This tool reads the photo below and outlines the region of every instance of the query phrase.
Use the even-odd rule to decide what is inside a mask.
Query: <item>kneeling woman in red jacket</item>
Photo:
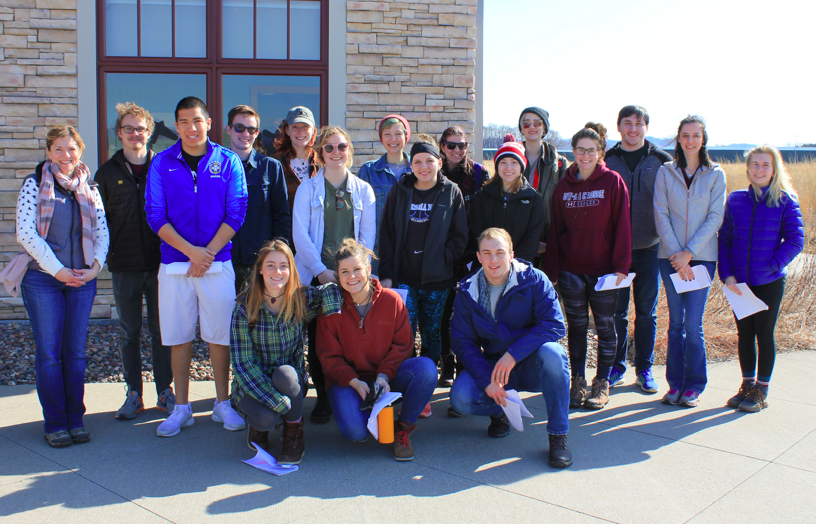
[[[608,169],[603,161],[606,143],[606,130],[603,125],[590,122],[571,139],[576,160],[556,186],[552,199],[552,217],[548,237],[553,249],[547,249],[545,256],[545,271],[553,282],[558,282],[568,324],[568,341],[572,378],[570,393],[570,407],[584,406],[591,409],[602,409],[608,401],[609,389],[609,376],[616,352],[616,336],[614,320],[618,290],[595,291],[595,286],[601,276],[616,272],[618,285],[626,277],[631,263],[631,235],[628,193],[625,184],[617,172]],[[598,359],[596,375],[588,393],[585,372],[587,349],[588,305],[592,310],[598,341]]]
[[[359,406],[375,382],[386,392],[391,390],[402,393],[403,397],[399,418],[395,424],[394,458],[401,461],[412,460],[414,453],[409,436],[416,427],[418,417],[432,396],[437,380],[436,364],[427,357],[408,358],[413,354],[413,338],[407,310],[401,298],[395,291],[382,287],[379,281],[371,278],[370,257],[373,253],[355,240],[346,237],[336,253],[337,275],[344,294],[341,315],[319,316],[317,331],[318,356],[323,366],[329,400],[341,434],[344,438],[357,442],[366,440],[370,409],[361,410]]]

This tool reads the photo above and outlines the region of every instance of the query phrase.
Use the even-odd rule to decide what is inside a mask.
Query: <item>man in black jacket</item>
[[[118,420],[132,419],[145,408],[142,396],[141,330],[143,321],[142,298],[146,300],[149,332],[152,340],[152,366],[158,398],[156,406],[163,411],[172,412],[175,406],[175,398],[172,388],[171,348],[161,344],[158,309],[158,271],[160,263],[160,239],[147,224],[145,212],[145,190],[149,166],[155,154],[145,145],[154,128],[154,120],[148,111],[132,102],[115,105],[119,114],[116,124],[116,132],[123,144],[122,148],[100,167],[94,177],[104,204],[111,240],[107,258],[107,266],[112,275],[113,292],[122,331],[120,350],[124,377],[128,388],[125,402],[115,415]]]
[[[265,241],[277,238],[285,239],[291,246],[291,216],[289,210],[287,189],[282,165],[279,161],[263,155],[254,148],[260,129],[260,116],[251,106],[239,105],[229,111],[226,132],[230,139],[229,148],[238,155],[244,166],[248,195],[248,203],[246,219],[232,240],[232,259],[235,272],[236,293],[240,293],[251,272],[259,251]]]

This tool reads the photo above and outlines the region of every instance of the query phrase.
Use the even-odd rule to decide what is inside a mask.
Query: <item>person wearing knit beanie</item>
[[[526,114],[530,113],[537,116],[543,124],[543,129],[542,136],[546,135],[549,130],[549,113],[545,110],[538,107],[532,106],[534,107],[529,107],[523,110],[519,118],[519,131],[523,133],[523,119]]]
[[[506,142],[498,150],[494,158],[494,163],[497,167],[502,158],[509,156],[517,160],[522,167],[522,170],[526,169],[527,165],[527,160],[525,156],[525,151],[523,145],[517,142]]]

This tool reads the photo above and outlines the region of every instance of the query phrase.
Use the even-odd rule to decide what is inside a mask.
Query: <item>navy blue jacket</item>
[[[785,193],[776,207],[768,206],[769,193],[766,189],[758,202],[752,188],[733,191],[727,198],[724,219],[718,235],[718,271],[722,282],[731,276],[735,277],[738,283],[746,283],[753,286],[771,283],[787,274],[786,266],[804,249],[804,237],[802,217],[798,201]]]
[[[496,362],[508,351],[518,363],[532,354],[544,343],[555,342],[564,337],[566,331],[563,317],[555,290],[546,275],[522,259],[513,259],[512,264],[513,270],[506,289],[496,306],[496,319],[487,311],[479,305],[479,291],[478,276],[483,270],[461,281],[456,291],[453,317],[451,321],[451,339],[453,352],[483,390],[491,383],[491,374]],[[511,382],[505,389],[515,389]]]
[[[259,251],[265,241],[279,237],[285,239],[291,246],[291,216],[289,210],[288,195],[283,168],[279,161],[263,155],[254,150],[248,159],[249,163],[245,173],[248,196],[246,219],[232,240],[232,262],[237,265],[251,265],[255,263]]]

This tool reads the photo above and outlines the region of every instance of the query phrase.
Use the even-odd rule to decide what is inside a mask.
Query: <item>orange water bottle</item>
[[[387,406],[380,411],[378,415],[378,424],[379,442],[385,444],[389,444],[394,442],[394,410],[392,406]]]

